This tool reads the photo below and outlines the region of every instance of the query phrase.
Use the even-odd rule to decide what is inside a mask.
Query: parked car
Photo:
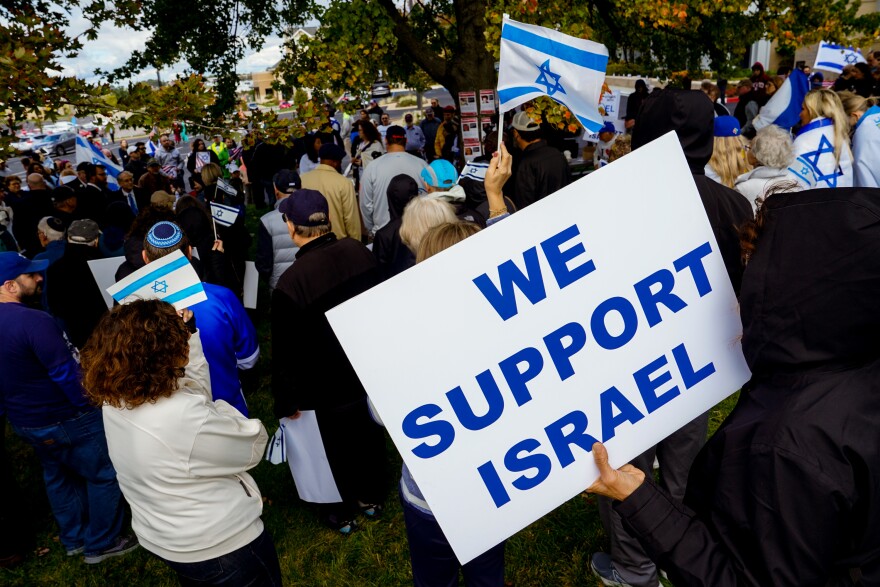
[[[18,153],[26,153],[43,149],[48,153],[55,156],[62,155],[75,148],[76,133],[71,132],[62,132],[55,134],[42,134],[25,138],[11,145]]]
[[[288,109],[292,107],[292,103],[288,100],[284,100],[279,103],[279,108],[282,109]]]
[[[381,79],[373,83],[371,87],[371,94],[374,99],[386,97],[390,97],[392,93],[391,91],[390,84],[386,81]]]
[[[247,105],[248,110],[252,112],[258,112],[260,109],[257,103],[255,102],[249,102]]]

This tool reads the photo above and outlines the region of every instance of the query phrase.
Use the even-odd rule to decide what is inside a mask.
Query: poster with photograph
[[[459,92],[460,113],[463,117],[469,115],[473,116],[477,115],[476,92],[468,91],[468,92]]]
[[[479,144],[480,136],[480,129],[478,125],[478,118],[463,118],[461,122],[462,137],[466,143],[470,139],[475,139]]]
[[[480,90],[479,94],[480,96],[480,104],[479,108],[480,114],[494,114],[496,110],[495,90],[491,89],[486,90]]]

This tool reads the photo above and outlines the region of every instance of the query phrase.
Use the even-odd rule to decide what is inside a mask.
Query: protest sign
[[[480,103],[479,110],[480,114],[486,114],[490,115],[495,114],[496,109],[495,90],[493,89],[485,89],[479,91],[480,99]]]
[[[750,376],[738,342],[742,329],[736,299],[693,179],[675,134],[670,133],[328,312],[329,321],[461,563],[467,562],[584,490],[598,475],[590,450],[595,441],[606,442],[613,467],[621,466],[737,390]],[[386,316],[382,329],[363,329],[363,316]]]
[[[116,283],[115,275],[121,264],[125,261],[124,257],[111,257],[109,258],[90,260],[88,262],[89,268],[101,292],[108,309],[112,309],[113,303],[113,298],[106,290]]]
[[[476,116],[478,113],[478,108],[476,100],[476,92],[472,91],[464,91],[459,93],[460,114],[463,116],[467,115],[470,116]]]
[[[257,305],[258,283],[258,271],[256,270],[255,263],[251,261],[246,261],[246,265],[243,286],[243,304],[245,308],[251,309],[255,309]]]

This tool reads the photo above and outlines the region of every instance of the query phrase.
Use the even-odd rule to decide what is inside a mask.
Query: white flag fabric
[[[799,69],[795,69],[761,109],[759,113],[754,119],[752,124],[756,131],[773,124],[788,130],[798,123],[803,102],[806,95],[810,90],[810,83],[806,75]]]
[[[189,260],[182,252],[178,250],[146,265],[106,290],[116,302],[123,304],[138,300],[149,299],[158,299],[171,304],[178,310],[184,309],[207,299],[202,282]]]
[[[145,146],[147,155],[150,157],[155,157],[155,156],[157,149],[156,145],[153,143],[151,139],[150,138]]]
[[[866,59],[864,58],[859,50],[852,47],[846,47],[822,41],[820,44],[815,63],[813,69],[819,69],[839,73],[843,70],[844,66],[859,63],[866,63]]]
[[[540,96],[547,96],[566,106],[584,127],[594,133],[603,127],[603,121],[598,108],[608,60],[608,51],[606,47],[598,43],[569,36],[547,28],[516,22],[505,17],[502,28],[498,87],[499,107],[502,113]]]
[[[880,187],[880,106],[875,105],[865,112],[856,125],[853,141],[854,175],[854,187]]]
[[[820,188],[853,187],[853,163],[852,154],[848,145],[844,145],[837,160],[834,153],[834,130],[833,121],[828,118],[817,118],[801,128],[794,142],[796,160],[787,169],[805,189]]]
[[[239,213],[239,209],[234,207],[228,206],[214,202],[210,204],[212,217],[216,223],[227,227],[232,226],[238,217]]]
[[[106,170],[108,187],[116,192],[119,188],[117,177],[124,170],[105,156],[102,150],[82,136],[77,136],[75,151],[78,163],[90,163],[103,166]]]

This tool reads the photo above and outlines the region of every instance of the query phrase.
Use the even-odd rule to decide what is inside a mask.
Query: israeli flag
[[[803,127],[794,142],[795,159],[788,170],[804,189],[820,188],[853,187],[853,161],[851,152],[848,144],[843,144],[838,161],[834,156],[834,122],[828,118],[818,118]]]
[[[106,169],[107,175],[108,188],[114,191],[118,191],[119,187],[117,177],[124,170],[105,156],[102,150],[82,136],[77,136],[75,152],[78,163],[85,162],[103,166]]]
[[[853,182],[855,187],[880,187],[880,106],[875,105],[865,112],[856,125],[853,140],[854,177]]]
[[[157,149],[156,145],[152,141],[152,139],[148,139],[147,143],[145,146],[146,152],[149,157],[155,157]]]
[[[189,260],[182,252],[178,250],[147,265],[110,287],[106,290],[117,303],[124,304],[137,300],[156,299],[172,304],[178,311],[187,308],[207,299],[202,282]]]
[[[214,202],[210,204],[212,217],[217,224],[228,227],[233,225],[238,217],[240,210],[234,207],[228,206]]]
[[[795,69],[761,109],[759,113],[752,122],[754,129],[759,130],[772,124],[788,130],[799,122],[800,114],[805,96],[810,90],[809,78],[799,69]]]
[[[603,127],[603,121],[598,108],[608,60],[608,51],[606,47],[598,43],[569,36],[546,28],[517,22],[505,17],[502,26],[498,88],[499,108],[502,113],[540,96],[548,96],[568,108],[589,132],[596,132]]]
[[[866,63],[866,59],[861,54],[860,50],[850,47],[846,47],[822,41],[819,46],[815,63],[812,69],[819,69],[839,73],[843,70],[844,66],[859,63]]]

